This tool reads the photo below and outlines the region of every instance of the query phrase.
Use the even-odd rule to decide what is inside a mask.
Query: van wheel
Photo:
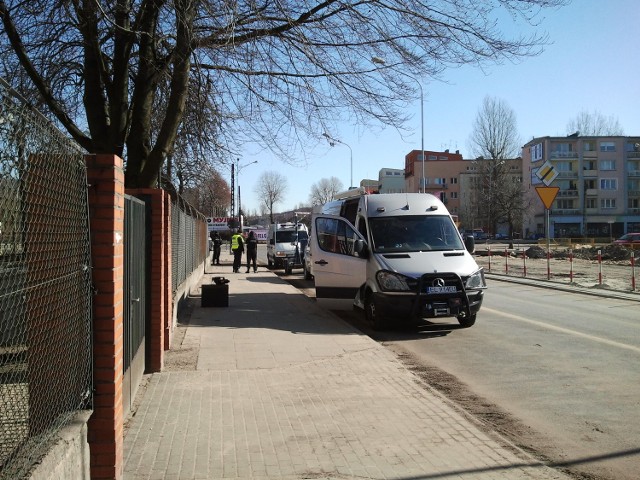
[[[364,309],[365,314],[365,318],[370,327],[374,330],[378,331],[386,329],[387,325],[385,321],[381,318],[379,310],[373,297],[372,293],[366,293]]]
[[[458,321],[462,328],[468,328],[474,325],[476,320],[476,314],[471,314],[473,315],[462,317],[464,316],[461,316],[457,317]]]

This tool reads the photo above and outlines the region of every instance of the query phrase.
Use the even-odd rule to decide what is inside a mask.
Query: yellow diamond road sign
[[[557,194],[559,190],[559,187],[535,187],[538,195],[544,204],[546,209],[550,209]]]
[[[535,172],[536,176],[547,186],[549,186],[553,180],[557,177],[559,173],[551,163],[547,161]]]

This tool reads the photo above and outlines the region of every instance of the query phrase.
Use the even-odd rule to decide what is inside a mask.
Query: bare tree
[[[198,175],[193,177],[189,187],[183,190],[182,193],[185,199],[206,215],[213,217],[226,217],[230,204],[230,186],[224,179],[219,172],[210,166],[205,166],[203,170]]]
[[[283,201],[288,187],[286,177],[274,171],[269,171],[261,173],[254,191],[260,196],[261,201],[269,215],[270,223],[274,223],[274,206]]]
[[[519,157],[521,143],[519,137],[515,112],[509,106],[505,101],[497,98],[486,96],[476,116],[470,140],[473,157],[497,160]]]
[[[596,111],[590,112],[583,110],[573,119],[568,122],[567,127],[567,134],[577,133],[581,136],[620,136],[624,135],[624,131],[617,118],[613,116],[608,117]]]
[[[396,127],[406,120],[405,102],[413,100],[418,87],[397,69],[425,79],[437,79],[448,66],[496,62],[539,53],[547,38],[543,34],[506,38],[493,20],[505,11],[522,22],[537,23],[540,10],[566,4],[569,0],[479,0],[475,2],[401,0],[251,1],[219,2],[213,1],[85,0],[69,1],[41,0],[34,8],[22,0],[0,0],[0,77],[25,80],[20,86],[36,93],[62,127],[90,153],[114,153],[126,159],[126,185],[130,187],[153,186],[167,157],[173,154],[177,136],[184,136],[193,151],[203,147],[227,159],[244,141],[257,141],[291,163],[302,154],[308,141],[316,141],[338,121],[345,118],[363,125],[373,121]],[[385,67],[371,64],[372,57],[385,57]]]
[[[343,190],[343,184],[337,177],[333,176],[329,178],[322,178],[316,183],[312,185],[309,200],[312,206],[321,205],[330,201],[335,197],[335,194]]]
[[[476,178],[472,185],[474,191],[471,196],[473,204],[471,209],[477,217],[473,220],[488,229],[490,233],[495,234],[499,223],[508,223],[510,235],[515,226],[519,225],[524,211],[521,175],[511,173],[509,160],[519,158],[521,144],[517,130],[516,115],[506,102],[495,98],[485,97],[476,117],[470,141],[473,153],[478,157],[475,161]]]

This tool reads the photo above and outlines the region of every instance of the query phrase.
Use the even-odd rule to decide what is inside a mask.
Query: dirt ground
[[[605,289],[629,293],[633,292],[640,293],[640,259],[635,259],[633,267],[631,258],[621,259],[613,259],[606,255],[602,255],[600,261],[596,258],[580,258],[581,252],[570,255],[565,251],[552,252],[552,258],[547,259],[545,251],[542,258],[531,258],[527,253],[529,249],[519,248],[505,250],[492,250],[489,256],[486,250],[476,250],[476,262],[489,273],[517,277],[544,280],[587,289]],[[589,257],[594,255],[581,255]]]

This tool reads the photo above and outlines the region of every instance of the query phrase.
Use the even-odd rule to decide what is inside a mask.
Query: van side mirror
[[[475,239],[473,235],[468,235],[470,236],[466,236],[464,242],[466,250],[470,253],[474,253],[475,249]]]
[[[360,239],[356,239],[354,243],[354,251],[359,257],[363,258],[367,258],[368,256],[368,250],[367,245],[364,240]]]

